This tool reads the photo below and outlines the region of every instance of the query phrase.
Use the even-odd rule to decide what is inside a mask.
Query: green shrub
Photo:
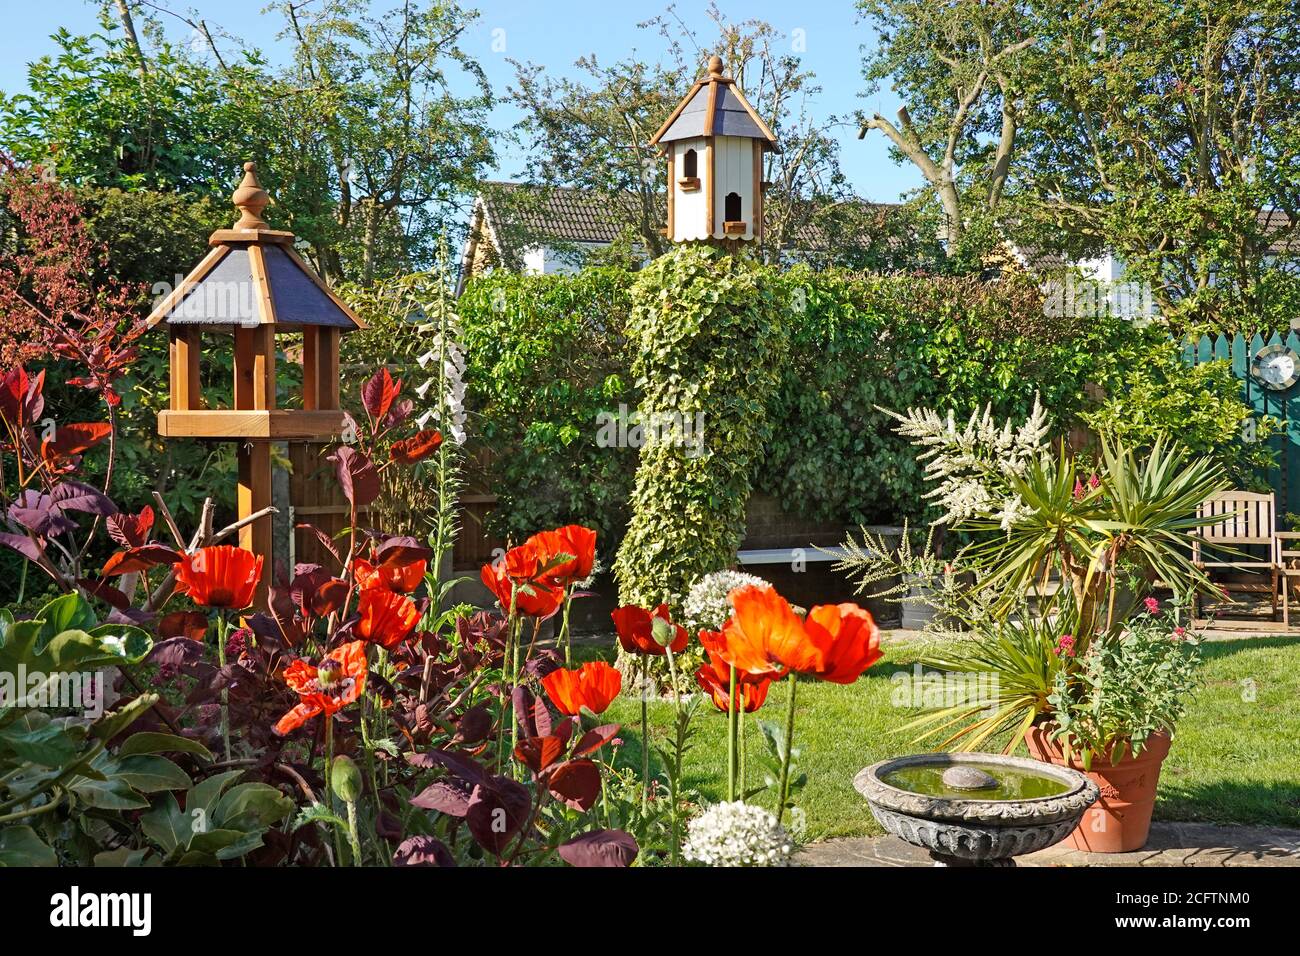
[[[593,268],[572,275],[520,276],[500,271],[471,280],[458,304],[466,357],[466,385],[476,461],[488,470],[491,490],[499,496],[492,530],[516,542],[541,529],[578,521],[598,530],[602,546],[613,545],[624,529],[636,460],[636,449],[600,446],[598,418],[602,413],[617,415],[621,404],[634,411],[638,398],[629,373],[632,357],[623,329],[630,307],[628,293],[634,274],[616,268]]]
[[[659,436],[642,444],[632,500],[632,518],[614,566],[622,601],[651,607],[665,600],[676,605],[701,575],[732,565],[745,529],[745,506],[768,433],[767,411],[785,349],[785,304],[769,272],[744,253],[734,255],[710,246],[689,245],[675,248],[642,270],[632,291],[633,307],[627,333],[637,348],[633,368],[641,398],[642,421]]]

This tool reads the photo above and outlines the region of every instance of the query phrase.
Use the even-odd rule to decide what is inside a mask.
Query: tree
[[[1192,4],[1162,0],[1080,7],[1055,0],[1040,0],[1043,42],[1035,54],[1033,73],[1040,106],[1026,120],[1012,177],[1029,226],[1074,250],[1109,248],[1124,260],[1129,278],[1148,284],[1163,315],[1179,327],[1250,331],[1265,326],[1284,327],[1300,307],[1300,6],[1293,0],[1198,0]]]
[[[506,95],[525,112],[517,133],[533,147],[525,172],[532,182],[548,187],[569,186],[597,195],[627,218],[641,247],[656,257],[670,245],[660,231],[666,219],[666,164],[648,141],[689,89],[710,53],[721,54],[727,70],[777,136],[783,150],[765,155],[764,179],[771,184],[764,197],[765,223],[764,257],[771,261],[796,244],[808,226],[830,226],[840,217],[849,217],[856,202],[838,163],[838,147],[830,132],[840,121],[835,117],[813,118],[810,102],[820,90],[798,56],[778,50],[785,36],[769,23],[754,19],[732,23],[712,3],[706,13],[718,33],[706,42],[679,17],[674,7],[639,26],[656,31],[666,49],[662,62],[651,63],[632,57],[605,66],[592,54],[576,61],[584,79],[550,78],[540,66],[511,61],[516,69],[515,84]]]
[[[897,123],[877,114],[864,118],[859,137],[874,129],[886,134],[896,155],[916,165],[942,206],[950,250],[959,250],[971,221],[998,211],[1007,181],[1018,132],[1027,108],[1024,64],[1037,41],[1033,14],[1024,0],[957,0],[939,5],[921,0],[859,0],[859,11],[879,33],[879,43],[864,60],[863,75],[872,88],[888,79],[904,100]]]
[[[428,265],[438,236],[463,220],[463,201],[493,156],[485,124],[492,97],[481,68],[459,45],[475,15],[440,0],[400,0],[380,14],[341,0],[275,5],[292,48],[290,63],[278,68],[218,26],[143,0],[115,0],[102,6],[100,33],[80,38],[62,30],[54,36],[61,52],[30,65],[30,93],[0,98],[0,131],[19,162],[48,164],[52,174],[72,184],[229,197],[243,161],[255,159],[275,202],[268,213],[273,224],[290,227],[309,245],[314,265],[331,280],[349,278],[368,283],[378,276]],[[161,16],[174,16],[192,27],[195,42],[177,47],[164,39]],[[468,78],[469,93],[461,92],[458,73]]]

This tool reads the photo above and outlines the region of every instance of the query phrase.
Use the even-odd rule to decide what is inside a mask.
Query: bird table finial
[[[232,202],[241,212],[241,218],[233,227],[238,230],[269,230],[269,226],[260,216],[270,200],[269,195],[259,182],[255,170],[255,162],[246,162],[243,167],[246,174],[232,196]]]
[[[719,55],[715,54],[710,57],[708,64],[708,69],[711,77],[721,77],[723,68],[723,61]]]

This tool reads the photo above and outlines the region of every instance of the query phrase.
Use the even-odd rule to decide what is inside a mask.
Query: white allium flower
[[[735,800],[714,805],[690,821],[683,851],[686,859],[710,866],[729,867],[788,866],[794,847],[792,838],[769,811]]]
[[[731,615],[732,609],[727,597],[731,591],[745,585],[771,586],[766,581],[753,575],[733,570],[727,569],[704,575],[691,587],[683,603],[684,623],[690,632],[702,629],[719,630]]]

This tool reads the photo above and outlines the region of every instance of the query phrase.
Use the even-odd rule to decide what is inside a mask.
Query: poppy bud
[[[667,647],[673,642],[675,636],[674,630],[668,621],[656,616],[652,620],[652,635],[654,639],[660,646]]]
[[[345,755],[340,755],[334,759],[330,772],[330,780],[332,788],[345,803],[352,803],[356,801],[361,792],[362,782],[361,774],[355,762]]]

